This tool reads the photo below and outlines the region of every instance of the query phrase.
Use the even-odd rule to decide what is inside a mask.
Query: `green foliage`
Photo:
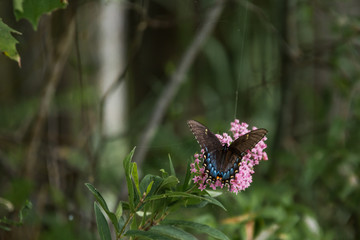
[[[17,61],[20,66],[20,57],[16,49],[16,44],[19,42],[10,34],[12,33],[21,34],[21,33],[11,28],[3,22],[1,18],[0,19],[0,51],[8,57],[13,60]]]
[[[189,221],[171,220],[164,222],[164,219],[170,214],[177,211],[181,207],[194,206],[194,199],[198,207],[203,207],[207,202],[226,210],[224,206],[219,201],[212,197],[205,191],[201,192],[196,189],[196,185],[189,185],[185,188],[174,175],[169,175],[165,170],[161,170],[163,176],[147,175],[139,182],[136,164],[131,161],[135,148],[134,148],[123,161],[128,190],[129,201],[119,203],[115,213],[110,211],[105,200],[99,192],[89,183],[85,184],[94,196],[97,203],[94,204],[96,220],[101,239],[111,239],[109,227],[101,210],[105,212],[110,221],[114,227],[117,239],[127,236],[138,237],[142,236],[151,239],[196,239],[192,234],[178,227],[192,228],[202,233],[207,234],[217,239],[228,239],[222,232],[204,224]],[[169,158],[170,164],[170,171],[175,175],[171,158]]]
[[[0,229],[2,229],[6,231],[11,231],[11,227],[15,226],[19,226],[23,225],[25,219],[28,215],[30,211],[32,208],[32,204],[30,201],[26,200],[24,204],[22,206],[18,214],[19,220],[15,220],[9,219],[6,217],[2,217],[0,220]],[[10,202],[4,199],[0,198],[0,204],[12,205]]]
[[[78,29],[71,52],[60,75],[61,82],[47,112],[40,136],[33,136],[42,94],[52,70],[51,61],[57,57],[51,55],[56,46],[48,46],[47,37],[59,34],[56,20],[38,26],[41,15],[65,7],[61,0],[13,0],[13,7],[9,7],[8,1],[1,1],[0,52],[20,63],[19,49],[23,69],[12,68],[13,61],[6,60],[0,64],[0,157],[2,180],[0,190],[16,210],[1,217],[1,229],[16,231],[19,227],[21,208],[26,199],[44,200],[42,205],[34,200],[34,212],[23,223],[26,228],[41,229],[38,239],[94,239],[93,233],[83,229],[91,224],[77,216],[87,216],[86,211],[93,207],[84,191],[82,183],[94,177],[101,194],[91,185],[86,185],[96,199],[95,215],[100,222],[99,231],[106,232],[105,217],[111,230],[130,238],[168,239],[182,234],[188,238],[213,239],[212,230],[201,231],[198,224],[224,232],[231,239],[357,239],[359,235],[360,203],[359,178],[360,167],[359,128],[360,121],[359,68],[359,15],[354,10],[359,4],[357,0],[337,1],[315,4],[311,0],[297,1],[229,1],[214,32],[209,37],[195,61],[157,129],[146,159],[141,165],[131,162],[131,155],[124,163],[125,175],[119,161],[139,137],[154,110],[154,105],[180,61],[182,54],[197,33],[214,1],[163,0],[149,1],[144,5],[135,0],[128,6],[127,1],[117,1],[126,4],[128,30],[124,35],[128,42],[137,42],[139,51],[128,46],[129,59],[126,77],[128,99],[125,133],[109,138],[103,137],[98,119],[98,87],[95,83],[100,61],[92,37],[99,38],[89,20],[98,21],[98,15],[92,13],[103,7],[104,1],[98,4],[77,4],[63,11],[75,10]],[[256,167],[252,187],[237,195],[227,193],[215,198],[212,191],[199,192],[192,183],[188,159],[199,148],[186,126],[186,119],[198,118],[216,132],[228,129],[228,123],[235,118],[269,130],[269,161]],[[33,138],[39,145],[37,175],[32,180],[23,180],[23,172]],[[129,193],[126,201],[115,202],[121,187],[127,188]],[[190,225],[168,224],[167,221],[190,221]],[[36,32],[30,30],[45,26],[49,27]],[[12,22],[14,10],[16,19],[25,21]],[[86,86],[78,83],[82,75]],[[80,58],[75,57],[75,50],[79,50]],[[78,236],[81,231],[90,234]],[[130,52],[137,52],[135,58]]]
[[[36,31],[39,20],[41,16],[47,13],[49,13],[57,9],[64,8],[67,6],[67,2],[66,4],[65,1],[55,0],[13,0],[14,12],[17,20],[23,19],[23,18],[28,20]]]
[[[104,240],[111,240],[111,235],[109,227],[107,222],[101,210],[96,202],[94,202],[94,208],[95,212],[96,220],[97,225],[99,234],[101,239]]]
[[[54,0],[13,0],[14,13],[17,20],[23,19],[27,19],[32,25],[36,31],[40,17],[45,14],[50,13],[55,10],[62,8],[66,8],[67,4],[66,1]],[[10,33],[22,34],[21,33],[11,28],[3,22],[0,17],[0,51],[4,54],[11,59],[16,61],[21,67],[21,59],[17,51],[16,46],[18,42]]]

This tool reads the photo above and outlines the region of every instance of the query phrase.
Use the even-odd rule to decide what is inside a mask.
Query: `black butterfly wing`
[[[194,135],[200,146],[208,152],[211,152],[217,150],[221,150],[222,146],[220,142],[216,136],[205,126],[198,122],[194,120],[190,120],[187,122],[191,130]]]
[[[250,150],[267,134],[267,130],[260,128],[262,129],[257,129],[250,132],[241,136],[232,143],[229,147],[229,151],[239,156],[240,156],[248,150]]]

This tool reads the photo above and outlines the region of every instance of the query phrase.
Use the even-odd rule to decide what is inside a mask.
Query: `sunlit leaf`
[[[207,193],[212,197],[217,197],[223,194],[223,192],[219,191],[207,190]]]
[[[141,197],[141,195],[139,187],[139,181],[138,177],[137,164],[135,163],[133,163],[132,171],[132,175],[135,185],[137,191],[139,196]]]
[[[12,33],[21,34],[21,33],[11,28],[3,22],[1,18],[0,19],[0,51],[5,55],[11,59],[17,61],[20,67],[20,57],[17,51],[16,46],[18,42],[11,34]]]
[[[154,181],[151,181],[146,190],[146,194],[147,194],[151,191]]]
[[[123,162],[123,166],[125,171],[125,175],[127,184],[129,199],[129,204],[131,211],[134,211],[134,193],[133,184],[131,178],[131,174],[133,165],[131,161],[134,153],[135,151],[135,146],[132,151],[127,155]]]
[[[117,219],[121,219],[120,218],[122,215],[123,211],[122,202],[119,202],[118,206],[116,210],[115,214],[117,218]]]

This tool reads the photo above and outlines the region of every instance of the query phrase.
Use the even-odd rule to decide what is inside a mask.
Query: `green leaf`
[[[225,207],[217,200],[210,196],[205,196],[203,197],[207,200],[204,200],[210,203],[218,206],[222,208],[226,211],[227,211]]]
[[[162,189],[167,189],[177,185],[179,182],[179,180],[174,176],[170,176],[166,177],[159,188],[159,190]]]
[[[17,11],[23,12],[23,1],[25,0],[13,0],[13,6],[14,10],[19,10]]]
[[[125,235],[126,236],[140,236],[145,237],[150,239],[161,240],[172,240],[172,238],[167,237],[155,231],[153,231],[150,229],[149,231],[131,230],[127,231]]]
[[[165,198],[180,198],[182,197],[186,199],[191,198],[199,199],[210,203],[218,206],[222,208],[226,211],[225,207],[218,201],[215,199],[211,197],[207,196],[202,196],[194,195],[189,193],[181,192],[169,192],[167,193],[161,194],[152,196],[146,199],[148,201],[152,201]]]
[[[0,225],[0,229],[1,229],[5,231],[11,231],[11,228],[4,225]]]
[[[201,208],[205,207],[208,203],[207,201],[203,201],[198,199],[189,199],[186,203],[186,208]]]
[[[147,197],[149,197],[153,195],[159,188],[160,185],[162,184],[163,180],[161,177],[149,174],[145,176],[140,183],[140,189],[141,193],[142,193],[146,192],[151,181],[152,182],[153,182],[152,186],[150,190],[147,195]]]
[[[102,212],[98,206],[98,205],[95,201],[94,203],[94,208],[95,212],[96,220],[97,225],[99,234],[101,239],[104,240],[111,240],[111,236],[109,227],[107,222]]]
[[[35,31],[37,27],[40,17],[44,14],[49,13],[57,9],[64,8],[66,8],[67,4],[66,1],[54,0],[13,0],[14,13],[17,21],[24,18],[28,20],[32,25]]]
[[[114,226],[116,231],[119,232],[120,230],[118,223],[118,220],[114,213],[113,213],[109,210],[105,200],[104,199],[101,194],[97,191],[95,187],[89,183],[84,183],[93,194],[95,198],[100,205],[106,213],[110,220]]]
[[[131,230],[134,230],[138,228],[137,219],[135,216],[133,219],[132,217],[132,221],[130,227]]]
[[[108,207],[106,203],[106,202],[102,196],[93,185],[89,183],[85,183],[86,187],[92,192],[95,198],[99,203],[102,208],[106,211],[109,211]]]
[[[26,200],[25,204],[22,207],[19,213],[19,219],[20,223],[22,223],[24,219],[28,214],[29,212],[32,208],[32,203],[30,201]]]
[[[185,240],[194,240],[198,239],[196,238],[191,234],[183,230],[173,226],[169,225],[159,225],[151,228],[151,229],[153,232],[157,232],[161,234],[169,237],[174,239]]]
[[[141,197],[141,195],[139,187],[139,181],[138,177],[137,164],[135,163],[133,163],[132,173],[133,181],[134,179],[135,186],[137,190],[139,197]]]
[[[149,183],[150,185],[150,182],[154,181],[153,178],[154,180],[154,176],[150,174],[146,174],[148,175],[144,176],[140,183],[140,187],[139,185],[140,189],[141,193],[147,192],[145,191],[147,190]]]
[[[182,190],[185,191],[187,188],[189,184],[190,176],[191,178],[190,165],[190,161],[187,161],[187,166],[186,173],[183,186]]]
[[[11,28],[3,22],[1,18],[0,19],[0,51],[5,55],[11,59],[17,61],[19,66],[21,65],[20,59],[21,60],[16,48],[16,44],[19,42],[10,34],[13,33],[20,34],[22,33],[18,32]]]
[[[206,190],[207,193],[212,197],[217,197],[223,194],[223,192],[219,191],[210,190]]]
[[[165,178],[169,176],[169,174],[164,170],[166,169],[160,169],[160,171],[162,174],[162,178]]]
[[[207,225],[202,224],[194,222],[189,221],[177,220],[167,220],[162,222],[162,225],[171,225],[187,227],[194,229],[197,231],[207,234],[212,237],[216,238],[217,239],[229,239],[225,234],[218,230]]]
[[[131,174],[133,165],[131,162],[135,149],[134,147],[133,149],[127,156],[124,160],[123,162],[123,166],[125,171],[125,175],[127,184],[129,199],[129,204],[131,212],[134,212],[134,193],[133,184],[131,178]]]
[[[119,219],[119,223],[117,224],[119,224],[119,228],[122,229],[123,228],[125,224],[125,220],[123,216],[122,215]]]
[[[146,194],[148,194],[152,188],[154,181],[151,181],[148,186],[146,190]]]
[[[170,154],[168,154],[169,159],[169,163],[170,173],[172,176],[176,176],[175,169],[174,168]]]
[[[122,215],[123,211],[122,204],[122,202],[120,201],[116,210],[115,214],[117,219],[120,219]]]

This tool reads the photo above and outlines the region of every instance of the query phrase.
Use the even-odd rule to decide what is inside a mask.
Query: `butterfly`
[[[242,158],[247,154],[248,150],[250,150],[267,134],[267,130],[262,128],[251,131],[239,137],[228,146],[226,144],[223,146],[217,137],[205,126],[194,120],[189,120],[187,123],[199,144],[204,151],[203,160],[204,158],[203,164],[207,178],[214,182],[219,179],[224,184],[229,184],[231,179],[235,178],[236,173],[238,173]]]

